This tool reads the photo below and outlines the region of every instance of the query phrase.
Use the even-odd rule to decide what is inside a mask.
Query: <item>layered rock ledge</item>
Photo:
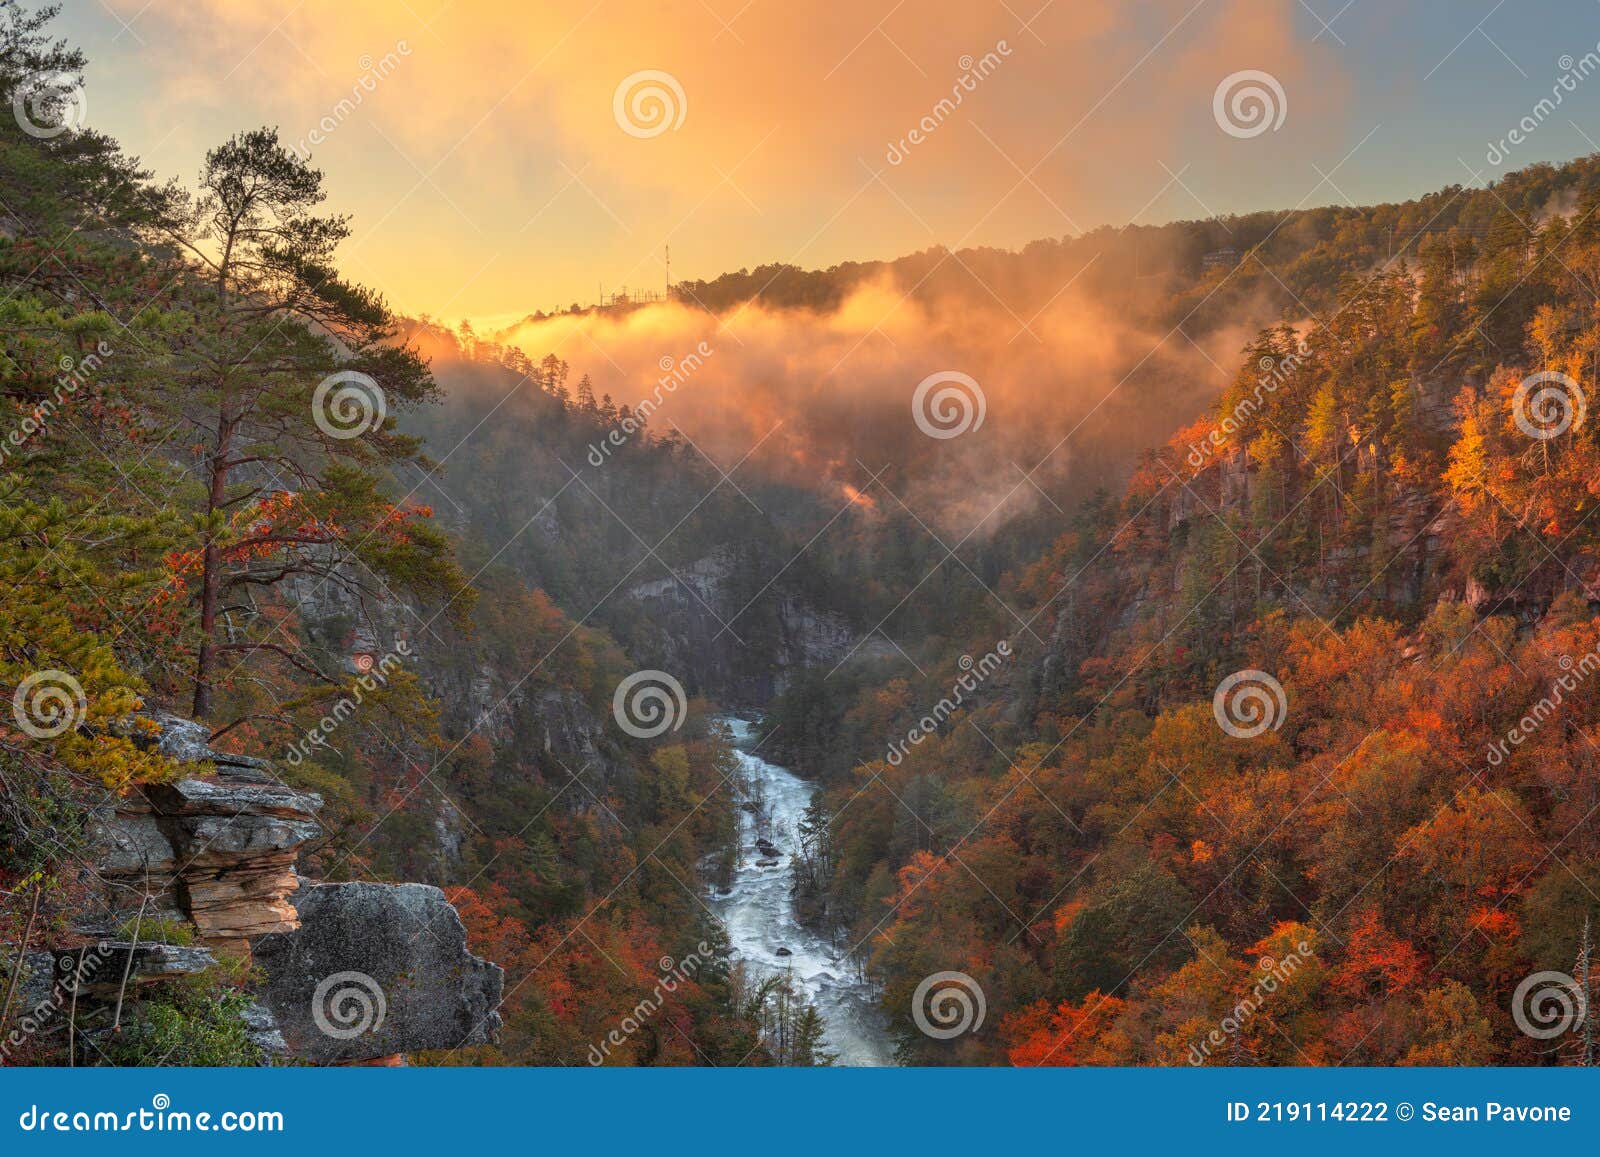
[[[25,953],[20,1005],[54,1018],[60,1010],[136,1002],[143,986],[205,971],[223,954],[253,958],[261,978],[246,1024],[264,1059],[286,1058],[324,1065],[391,1060],[404,1053],[489,1043],[499,1030],[503,970],[469,952],[461,917],[438,888],[421,884],[307,883],[296,873],[297,858],[322,833],[316,817],[323,800],[278,781],[269,762],[213,751],[204,725],[161,714],[154,747],[196,773],[174,782],[143,787],[113,802],[95,818],[100,851],[93,866],[103,901],[80,914],[66,942]],[[192,926],[196,945],[160,943],[173,923]]]
[[[97,867],[113,911],[120,914],[147,894],[158,911],[191,921],[206,945],[247,954],[249,938],[298,928],[298,915],[289,899],[300,883],[293,867],[303,845],[322,834],[315,817],[323,802],[319,795],[293,790],[274,779],[266,762],[217,753],[206,745],[203,726],[164,715],[158,749],[183,763],[209,764],[214,774],[145,787],[119,801],[100,821],[103,851]]]

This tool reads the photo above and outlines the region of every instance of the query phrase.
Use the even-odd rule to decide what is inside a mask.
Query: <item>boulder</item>
[[[339,883],[307,885],[293,898],[300,924],[297,931],[263,936],[255,942],[255,960],[267,976],[260,995],[293,1056],[320,1064],[364,1062],[394,1054],[490,1043],[499,1028],[503,969],[470,953],[460,916],[438,888],[420,884]]]
[[[70,978],[76,971],[80,976],[79,999],[113,1000],[122,989],[122,980],[126,972],[129,990],[137,986],[201,973],[217,963],[211,950],[198,946],[107,941],[79,949],[58,949],[53,952],[57,977]]]

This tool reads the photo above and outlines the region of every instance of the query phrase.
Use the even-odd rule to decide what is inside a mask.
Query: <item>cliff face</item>
[[[623,593],[639,613],[626,633],[629,650],[641,663],[681,675],[692,690],[738,706],[760,707],[787,690],[799,672],[810,666],[827,670],[848,657],[878,657],[891,650],[881,639],[873,638],[857,646],[860,634],[841,614],[819,609],[800,593],[776,583],[751,585],[752,575],[743,571],[732,552],[722,551],[678,569],[673,577],[633,584]]]
[[[1034,689],[1041,699],[1074,694],[1084,662],[1107,655],[1132,639],[1169,637],[1182,646],[1185,630],[1202,631],[1256,614],[1256,599],[1296,615],[1311,611],[1329,618],[1369,612],[1404,622],[1420,620],[1438,602],[1465,601],[1480,613],[1516,613],[1535,620],[1560,590],[1577,584],[1574,576],[1592,574],[1597,581],[1584,588],[1600,591],[1600,568],[1555,567],[1522,583],[1514,594],[1490,589],[1467,575],[1450,549],[1460,519],[1445,492],[1400,481],[1371,454],[1355,455],[1355,465],[1386,478],[1378,498],[1359,511],[1353,502],[1317,523],[1317,499],[1333,503],[1325,476],[1266,479],[1244,451],[1221,453],[1188,478],[1167,469],[1158,492],[1135,500],[1136,514],[1095,542],[1116,540],[1082,566],[1070,563],[1057,576],[1051,633],[1034,670]]]
[[[295,864],[304,847],[322,834],[316,818],[322,799],[281,784],[265,761],[213,752],[203,725],[161,715],[158,750],[198,772],[171,783],[146,786],[113,802],[95,819],[100,854],[93,866],[89,900],[63,944],[29,954],[22,1008],[60,1006],[76,991],[73,1009],[91,1029],[106,1007],[132,1002],[124,1016],[135,1015],[140,987],[213,968],[221,956],[253,960],[263,978],[245,1015],[252,1038],[265,1057],[286,1056],[315,1064],[359,1061],[489,1042],[498,1028],[502,970],[467,951],[461,919],[438,889],[416,884],[311,884],[299,877]],[[167,937],[172,926],[192,928],[194,945],[141,942],[140,935]],[[363,994],[372,1012],[363,1019],[350,993]]]

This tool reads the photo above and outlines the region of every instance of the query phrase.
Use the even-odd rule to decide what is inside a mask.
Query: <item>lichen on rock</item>
[[[262,996],[294,1056],[317,1063],[361,1062],[400,1053],[490,1043],[500,1026],[499,1008],[503,984],[503,969],[470,953],[460,916],[438,888],[420,884],[337,883],[306,886],[294,899],[301,921],[297,931],[262,937],[256,944],[256,959],[268,977]]]

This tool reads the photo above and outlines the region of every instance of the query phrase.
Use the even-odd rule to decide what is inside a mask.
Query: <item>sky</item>
[[[622,289],[662,289],[668,245],[674,281],[783,261],[807,267],[898,256],[934,245],[1018,247],[1038,238],[1251,210],[1406,199],[1450,184],[1481,184],[1517,167],[1600,151],[1600,5],[1596,0],[1161,0],[1110,4],[1075,0],[170,0],[65,0],[57,28],[89,54],[86,124],[113,135],[160,176],[193,182],[205,151],[237,131],[270,123],[326,173],[330,207],[354,217],[345,272],[383,292],[397,310],[490,327]]]

